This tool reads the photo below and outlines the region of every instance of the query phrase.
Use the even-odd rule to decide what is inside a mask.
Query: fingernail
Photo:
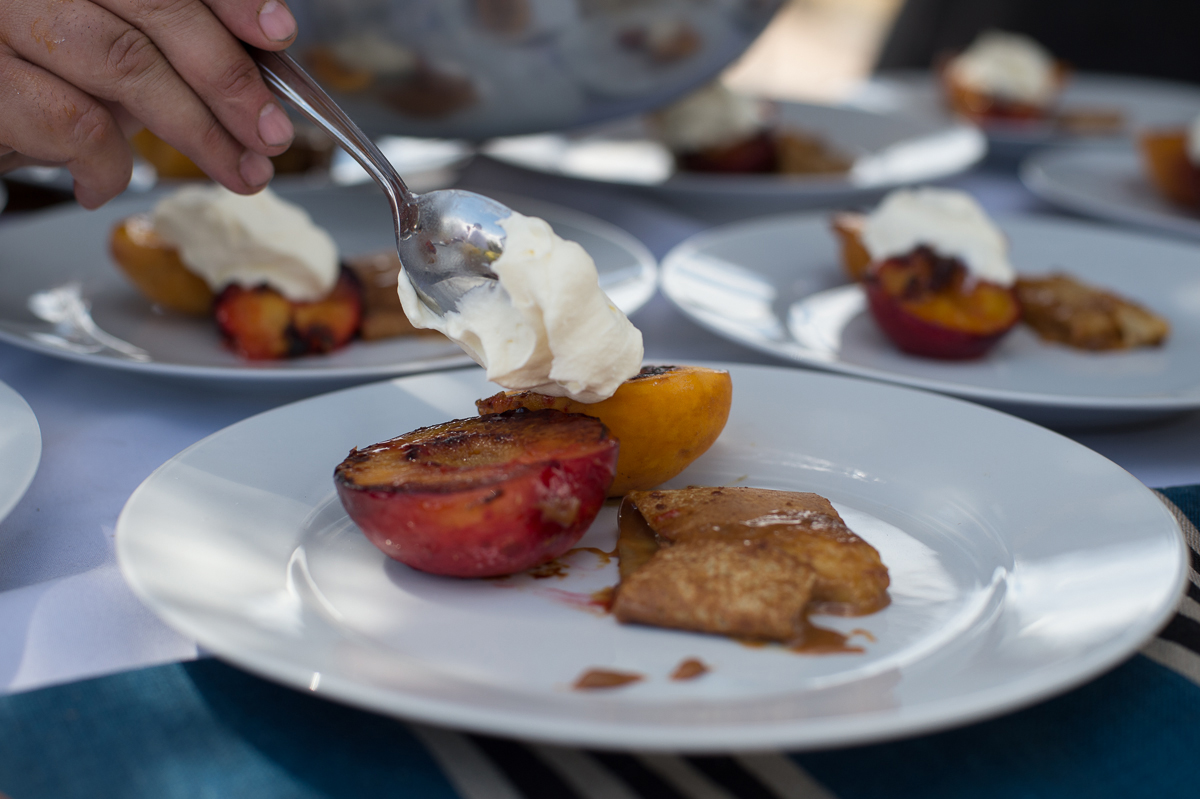
[[[279,105],[273,102],[268,102],[263,107],[258,118],[258,131],[263,142],[269,146],[277,146],[287,144],[291,141],[294,135],[294,128],[287,115]]]
[[[248,150],[241,157],[239,168],[240,174],[247,184],[252,187],[263,187],[273,178],[274,169],[270,160],[265,156]]]
[[[258,17],[260,28],[269,40],[277,42],[287,41],[295,35],[297,28],[295,20],[288,8],[277,0],[268,0],[260,9]]]

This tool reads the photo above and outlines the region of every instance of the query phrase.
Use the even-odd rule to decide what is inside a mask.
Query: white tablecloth
[[[172,632],[134,598],[118,573],[113,550],[114,525],[125,500],[156,467],[196,441],[250,415],[337,387],[327,383],[277,387],[160,378],[85,366],[0,344],[0,378],[24,396],[42,425],[43,451],[40,468],[27,494],[0,527],[0,692],[21,690],[197,656],[196,644]],[[678,242],[710,225],[643,196],[521,173],[479,161],[464,176],[465,187],[529,195],[569,205],[617,224],[642,240],[659,258]],[[1200,483],[1200,413],[1159,423],[1132,428],[1070,433],[1071,437],[1115,461],[1152,487]],[[726,341],[697,327],[659,295],[632,318],[645,334],[648,359],[662,361],[714,360],[784,365],[774,359]],[[992,213],[1046,211],[1009,176],[977,174],[955,181],[976,194]]]

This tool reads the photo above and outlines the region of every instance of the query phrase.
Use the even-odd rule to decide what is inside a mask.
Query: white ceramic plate
[[[1004,159],[1017,160],[1038,148],[1098,141],[1115,141],[1145,127],[1188,124],[1200,111],[1200,88],[1186,84],[1147,78],[1091,73],[1073,73],[1062,95],[1059,106],[1064,111],[1092,109],[1115,109],[1122,113],[1125,123],[1121,131],[1105,135],[1084,135],[1068,133],[1049,123],[1011,125],[997,124],[984,126],[990,153]],[[936,118],[950,118],[943,101],[940,87],[927,70],[895,70],[879,74],[863,85],[851,99],[851,103],[863,108],[881,111],[903,110]]]
[[[676,172],[669,150],[656,141],[641,118],[601,126],[570,134],[545,134],[494,140],[482,149],[486,155],[522,168],[585,180],[644,187],[671,197],[742,202],[756,200],[785,200],[796,205],[821,205],[877,194],[895,186],[940,179],[962,172],[982,158],[986,145],[974,128],[947,120],[820,105],[780,103],[779,124],[816,134],[857,160],[847,175],[821,176],[737,175]]]
[[[34,414],[23,398],[9,386],[0,381],[0,522],[4,519],[21,498],[32,481],[40,461],[41,449],[40,427]]]
[[[111,263],[107,250],[109,232],[116,220],[152,207],[156,197],[144,195],[117,200],[97,211],[55,210],[0,225],[0,339],[37,351],[101,366],[191,377],[248,380],[359,379],[417,372],[472,363],[456,345],[438,337],[403,337],[370,342],[356,341],[332,354],[258,363],[241,359],[223,347],[213,321],[157,312]],[[546,218],[561,236],[578,241],[596,260],[602,287],[623,311],[631,314],[655,293],[656,260],[639,241],[610,224],[566,208],[523,198],[506,196],[501,198],[516,210]],[[306,189],[294,185],[279,192],[307,208],[317,223],[327,227],[345,256],[395,247],[388,203],[373,186]],[[38,317],[30,307],[35,294],[42,299]],[[55,312],[62,314],[63,322],[51,322]]]
[[[463,581],[424,575],[388,559],[365,540],[335,498],[331,471],[350,450],[420,426],[474,414],[473,400],[494,390],[477,369],[409,377],[317,397],[254,417],[206,438],[162,466],[133,494],[117,522],[116,551],[123,573],[136,594],[166,622],[219,656],[281,682],[376,711],[477,731],[577,745],[625,749],[700,750],[825,747],[911,734],[1001,713],[1078,684],[1127,657],[1168,618],[1183,584],[1185,564],[1181,533],[1165,506],[1135,478],[1085,447],[1014,417],[930,393],[805,371],[734,365],[731,420],[714,447],[669,486],[732,484],[817,492],[829,498],[853,528],[879,549],[890,571],[892,605],[871,617],[819,619],[844,631],[862,628],[864,653],[805,657],[777,647],[750,648],[723,638],[619,624],[586,605],[593,592],[616,582],[616,565],[583,550],[569,557],[565,578]],[[582,694],[569,687],[582,672],[598,666],[638,672],[646,680],[620,690]],[[615,545],[615,511],[610,505],[580,543],[608,551]],[[694,682],[671,682],[669,672],[686,657],[700,657],[713,671]]]
[[[1127,148],[1091,148],[1066,151],[1050,151],[1033,155],[1022,164],[1020,175],[1023,182],[1031,191],[1044,200],[1072,212],[1177,235],[1200,239],[1200,213],[1190,212],[1169,202],[1159,194],[1146,176],[1141,159],[1135,149]]]
[[[1096,425],[1129,422],[1200,408],[1200,247],[1073,222],[1019,218],[997,220],[1012,242],[1011,257],[1019,272],[1036,275],[1063,269],[1089,282],[1116,290],[1169,318],[1173,333],[1163,347],[1121,352],[1091,353],[1041,342],[1032,331],[1020,325],[983,359],[969,362],[948,362],[907,355],[892,346],[870,317],[860,288],[847,284],[826,214],[776,216],[707,231],[680,244],[663,260],[661,286],[667,297],[698,323],[731,340],[804,365],[938,391],[988,404],[1043,423],[1058,425]]]

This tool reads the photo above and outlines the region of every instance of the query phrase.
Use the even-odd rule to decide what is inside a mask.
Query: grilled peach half
[[[176,248],[158,236],[149,217],[144,215],[135,215],[122,220],[113,230],[110,237],[110,252],[114,260],[124,273],[149,300],[165,308],[188,315],[205,316],[211,311],[215,295],[205,281],[189,270],[183,263]]]
[[[364,449],[354,449],[335,471],[334,482],[344,508],[375,546],[391,557],[415,569],[439,575],[472,578],[506,575],[543,564],[565,553],[582,537],[602,506],[617,466],[618,444],[598,419],[551,409],[534,411],[521,410],[450,422],[420,429]]]
[[[237,355],[252,360],[276,359],[329,352],[348,343],[358,331],[362,318],[362,294],[358,279],[344,266],[331,292],[321,299],[309,302],[292,301],[268,286],[245,287],[234,284],[226,287],[215,301],[214,316],[225,342]]]
[[[984,356],[1020,319],[1020,308],[1014,289],[985,281],[969,281],[965,266],[955,259],[940,257],[928,247],[919,247],[908,255],[885,260],[872,266],[864,283],[870,311],[884,333],[903,351],[920,356],[943,359],[969,359]]]
[[[1187,132],[1183,129],[1169,130],[1155,130],[1144,132],[1139,138],[1139,144],[1145,168],[1151,182],[1161,194],[1173,203],[1193,208],[1200,208],[1200,167],[1190,161],[1187,154]]]
[[[871,256],[862,239],[862,233],[867,217],[861,213],[843,212],[832,215],[831,226],[840,244],[843,270],[854,282],[862,282],[872,261]]]
[[[595,403],[580,403],[565,397],[554,397],[532,392],[503,392],[476,402],[480,414],[493,414],[517,408],[552,408],[598,418],[621,444],[615,479],[608,496],[619,497],[631,490],[650,489],[675,476],[712,446],[728,421],[732,398],[732,384],[728,372],[693,366],[650,366],[621,385],[611,398]]]

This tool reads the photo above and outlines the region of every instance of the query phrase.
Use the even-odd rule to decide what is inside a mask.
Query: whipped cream
[[[1200,167],[1200,114],[1190,124],[1187,132],[1186,151],[1188,159],[1195,166]]]
[[[733,144],[758,134],[766,126],[766,116],[763,104],[758,100],[734,93],[719,83],[713,83],[678,102],[655,113],[652,118],[663,142],[676,153],[690,153]]]
[[[947,68],[954,81],[985,94],[1004,99],[1022,102],[1038,106],[1047,106],[1053,101],[1059,88],[1059,79],[1056,62],[1052,55],[1032,39],[1020,35],[996,31],[989,31],[980,35],[970,47],[951,61]]]
[[[503,253],[491,264],[499,283],[469,291],[460,299],[458,310],[439,317],[419,299],[405,271],[401,271],[397,290],[405,311],[414,326],[438,330],[454,340],[487,371],[488,379],[508,389],[533,391],[589,403],[607,399],[625,381],[639,372],[643,354],[642,335],[600,289],[594,261],[579,244],[559,238],[544,220],[515,213],[499,223],[506,233]]]
[[[1008,259],[1008,241],[969,194],[955,190],[926,187],[913,190],[898,190],[890,193],[866,219],[862,232],[862,241],[874,261],[905,255],[922,245],[928,246],[940,256],[960,259],[973,278],[1008,287],[1015,283],[1016,273]]]
[[[314,301],[328,294],[338,278],[339,266],[337,249],[330,235],[314,224],[306,211],[280,199],[269,188],[250,196],[239,195],[216,185],[185,187],[161,200],[153,210],[152,221],[155,233],[178,249],[183,263],[217,292],[232,283],[248,287],[266,284],[292,301]]]

